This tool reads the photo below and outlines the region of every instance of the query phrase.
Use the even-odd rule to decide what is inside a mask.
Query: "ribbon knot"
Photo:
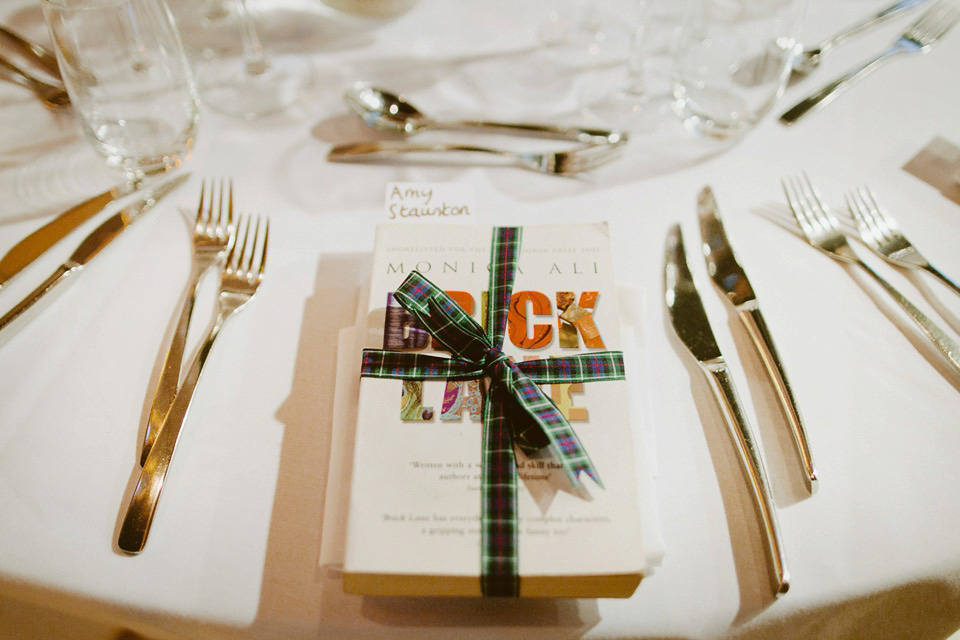
[[[569,383],[624,379],[622,353],[613,350],[517,363],[502,351],[519,251],[521,228],[494,228],[492,245],[486,331],[445,293],[417,271],[412,271],[393,295],[450,354],[450,358],[414,353],[364,349],[361,376],[400,379],[469,379],[487,375],[493,382],[484,399],[481,497],[481,588],[484,595],[519,596],[517,495],[516,447],[529,455],[546,448],[555,457],[575,489],[582,471],[601,486],[599,476],[571,426],[539,384]]]
[[[510,370],[511,365],[514,365],[513,360],[500,349],[496,347],[492,347],[487,351],[482,368],[484,374],[495,380],[504,380],[505,374],[504,369]]]

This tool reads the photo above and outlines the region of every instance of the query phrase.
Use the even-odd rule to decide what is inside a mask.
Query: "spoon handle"
[[[627,134],[623,132],[601,129],[556,125],[525,123],[513,123],[477,120],[458,120],[454,121],[433,121],[429,123],[428,128],[445,129],[484,129],[489,131],[538,137],[555,138],[593,144],[612,144],[621,142],[627,139]]]

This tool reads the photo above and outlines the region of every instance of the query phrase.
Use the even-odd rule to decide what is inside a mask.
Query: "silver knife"
[[[85,238],[70,257],[39,286],[0,319],[0,345],[7,340],[29,320],[28,311],[37,311],[36,303],[42,299],[60,283],[67,279],[70,275],[79,271],[103,249],[127,228],[161,199],[186,181],[190,174],[186,173],[169,180],[144,193],[139,200],[107,219]]]
[[[110,203],[133,192],[129,187],[122,185],[110,189],[72,207],[21,240],[0,259],[0,288],[14,276],[84,222],[104,209]]]
[[[761,358],[789,424],[796,449],[804,469],[806,487],[811,494],[817,490],[818,480],[803,421],[781,362],[749,281],[727,238],[712,189],[707,185],[700,192],[697,205],[699,217],[703,251],[709,273],[715,284],[726,296],[735,308]]]
[[[698,362],[704,372],[721,407],[725,421],[739,455],[741,465],[748,479],[754,501],[761,517],[765,536],[766,550],[770,560],[770,578],[776,595],[786,593],[789,587],[789,576],[781,542],[781,537],[773,500],[766,478],[766,472],[726,363],[717,344],[687,264],[679,225],[674,225],[668,232],[665,255],[664,270],[665,297],[669,315],[677,335]]]

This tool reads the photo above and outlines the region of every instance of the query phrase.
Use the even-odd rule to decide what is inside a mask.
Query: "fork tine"
[[[622,145],[609,145],[605,144],[596,149],[588,147],[570,152],[560,152],[564,155],[558,155],[558,169],[563,173],[574,173],[591,170],[616,159],[622,151]]]
[[[205,179],[201,181],[201,189],[199,201],[197,210],[197,214],[195,222],[195,228],[199,228],[200,223],[201,219],[204,209],[204,203],[205,193],[207,181]]]
[[[251,247],[249,259],[245,262],[245,266],[243,270],[243,276],[247,279],[253,278],[253,267],[256,257],[256,250],[258,242],[260,229],[260,217],[258,216],[254,225],[254,235],[251,243]]]
[[[801,199],[796,178],[789,177],[781,181],[781,182],[788,204],[795,219],[800,226],[803,233],[809,237],[814,233],[814,229],[811,223],[805,204]]]
[[[257,278],[258,280],[262,280],[264,273],[266,260],[269,235],[269,227],[270,223],[269,218],[267,218],[265,224],[264,238]]]
[[[892,239],[898,232],[898,227],[896,221],[887,214],[880,205],[873,191],[869,187],[864,186],[861,191],[869,213],[880,231],[882,236],[888,239]]]
[[[856,222],[858,230],[860,234],[868,244],[873,244],[879,241],[877,235],[875,227],[871,226],[869,222],[870,216],[864,212],[866,207],[861,195],[856,191],[845,195],[848,210]]]
[[[884,223],[875,202],[871,203],[867,191],[863,188],[858,188],[853,194],[857,208],[856,212],[857,216],[858,224],[862,224],[874,239],[878,243],[889,237],[889,229]]]

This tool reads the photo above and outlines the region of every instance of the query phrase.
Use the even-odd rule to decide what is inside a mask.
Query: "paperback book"
[[[448,379],[361,377],[343,572],[344,588],[355,594],[481,596],[484,469],[483,409],[491,380],[483,376]],[[516,569],[521,597],[629,597],[645,573],[632,439],[628,381],[622,378],[541,384],[543,393],[568,422],[591,462],[593,473],[581,472],[575,485],[551,449],[512,446],[516,469]],[[587,354],[616,353],[620,346],[619,311],[606,223],[523,227],[501,350],[516,363]],[[442,290],[479,324],[486,325],[493,228],[468,225],[395,225],[378,227],[366,319],[366,348],[449,357],[441,342],[399,302],[396,289],[415,271]]]

